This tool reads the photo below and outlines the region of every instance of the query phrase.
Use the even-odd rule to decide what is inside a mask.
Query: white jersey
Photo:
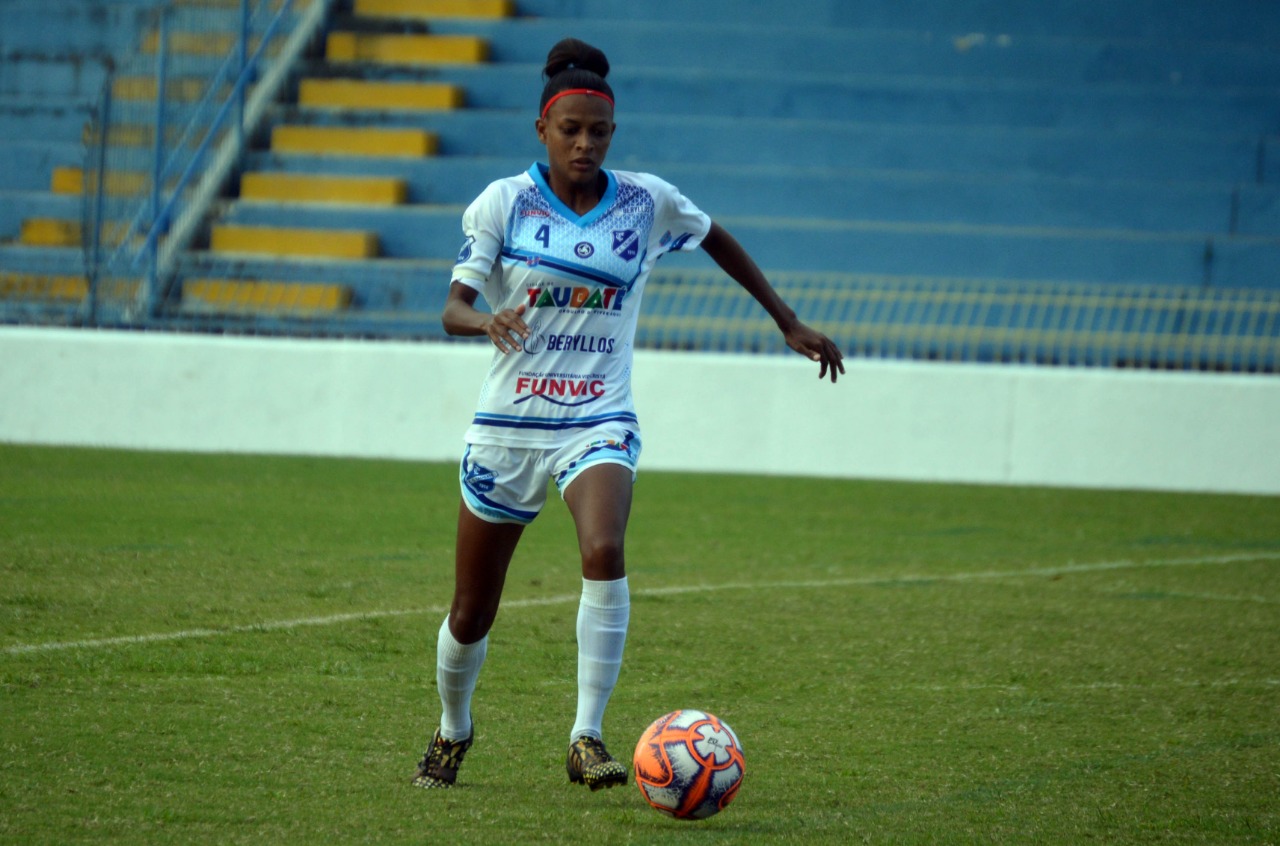
[[[695,249],[710,230],[710,219],[672,186],[653,175],[605,170],[609,185],[598,205],[583,216],[573,212],[550,191],[546,165],[535,164],[528,172],[491,183],[467,209],[462,220],[466,240],[451,277],[480,291],[493,312],[527,303],[524,318],[532,333],[518,353],[495,352],[473,422],[466,434],[467,443],[544,448],[556,447],[589,427],[618,422],[639,431],[630,386],[634,338],[644,284],[656,260],[667,251]]]

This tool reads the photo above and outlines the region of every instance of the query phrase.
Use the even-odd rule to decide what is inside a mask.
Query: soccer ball
[[[724,809],[735,797],[743,779],[745,763],[741,745],[734,731],[716,716],[695,709],[683,709],[672,712],[654,721],[645,731],[637,744],[633,758],[635,781],[645,801],[656,810],[675,818],[692,820],[707,818]]]

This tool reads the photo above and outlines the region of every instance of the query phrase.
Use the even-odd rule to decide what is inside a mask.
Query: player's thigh
[[[455,552],[455,585],[450,611],[450,628],[455,638],[462,643],[475,642],[487,634],[496,618],[509,566],[524,529],[524,524],[514,522],[498,523],[478,518],[464,502],[460,504]]]
[[[565,500],[573,516],[581,555],[584,578],[595,580],[613,580],[625,576],[625,535],[632,502],[632,474],[628,467],[613,463],[600,463],[592,466],[580,474],[565,492]]]
[[[450,613],[451,630],[461,643],[473,642],[487,633],[496,617],[508,567],[525,526],[534,520],[546,501],[546,477],[539,452],[486,445],[471,445],[466,449],[460,464],[460,484],[462,504],[459,510],[455,558],[455,591]]]
[[[563,497],[574,519],[585,578],[595,580],[613,580],[625,575],[625,535],[632,504],[632,494],[639,451],[639,439],[627,431],[616,437],[591,438],[572,450],[573,457],[567,456],[563,467],[555,476]]]

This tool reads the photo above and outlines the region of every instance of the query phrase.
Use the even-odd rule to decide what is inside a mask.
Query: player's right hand
[[[527,303],[522,303],[513,309],[505,309],[495,314],[486,327],[486,333],[494,344],[504,354],[521,351],[523,341],[530,337],[530,329],[522,318],[527,309]]]

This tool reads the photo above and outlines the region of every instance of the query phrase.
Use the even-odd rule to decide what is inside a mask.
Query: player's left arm
[[[753,259],[729,232],[713,221],[708,233],[701,243],[702,247],[713,260],[761,304],[782,331],[789,347],[812,360],[820,363],[819,379],[825,378],[829,371],[832,383],[837,381],[837,374],[844,374],[843,356],[837,345],[826,336],[801,322],[768,281]]]

